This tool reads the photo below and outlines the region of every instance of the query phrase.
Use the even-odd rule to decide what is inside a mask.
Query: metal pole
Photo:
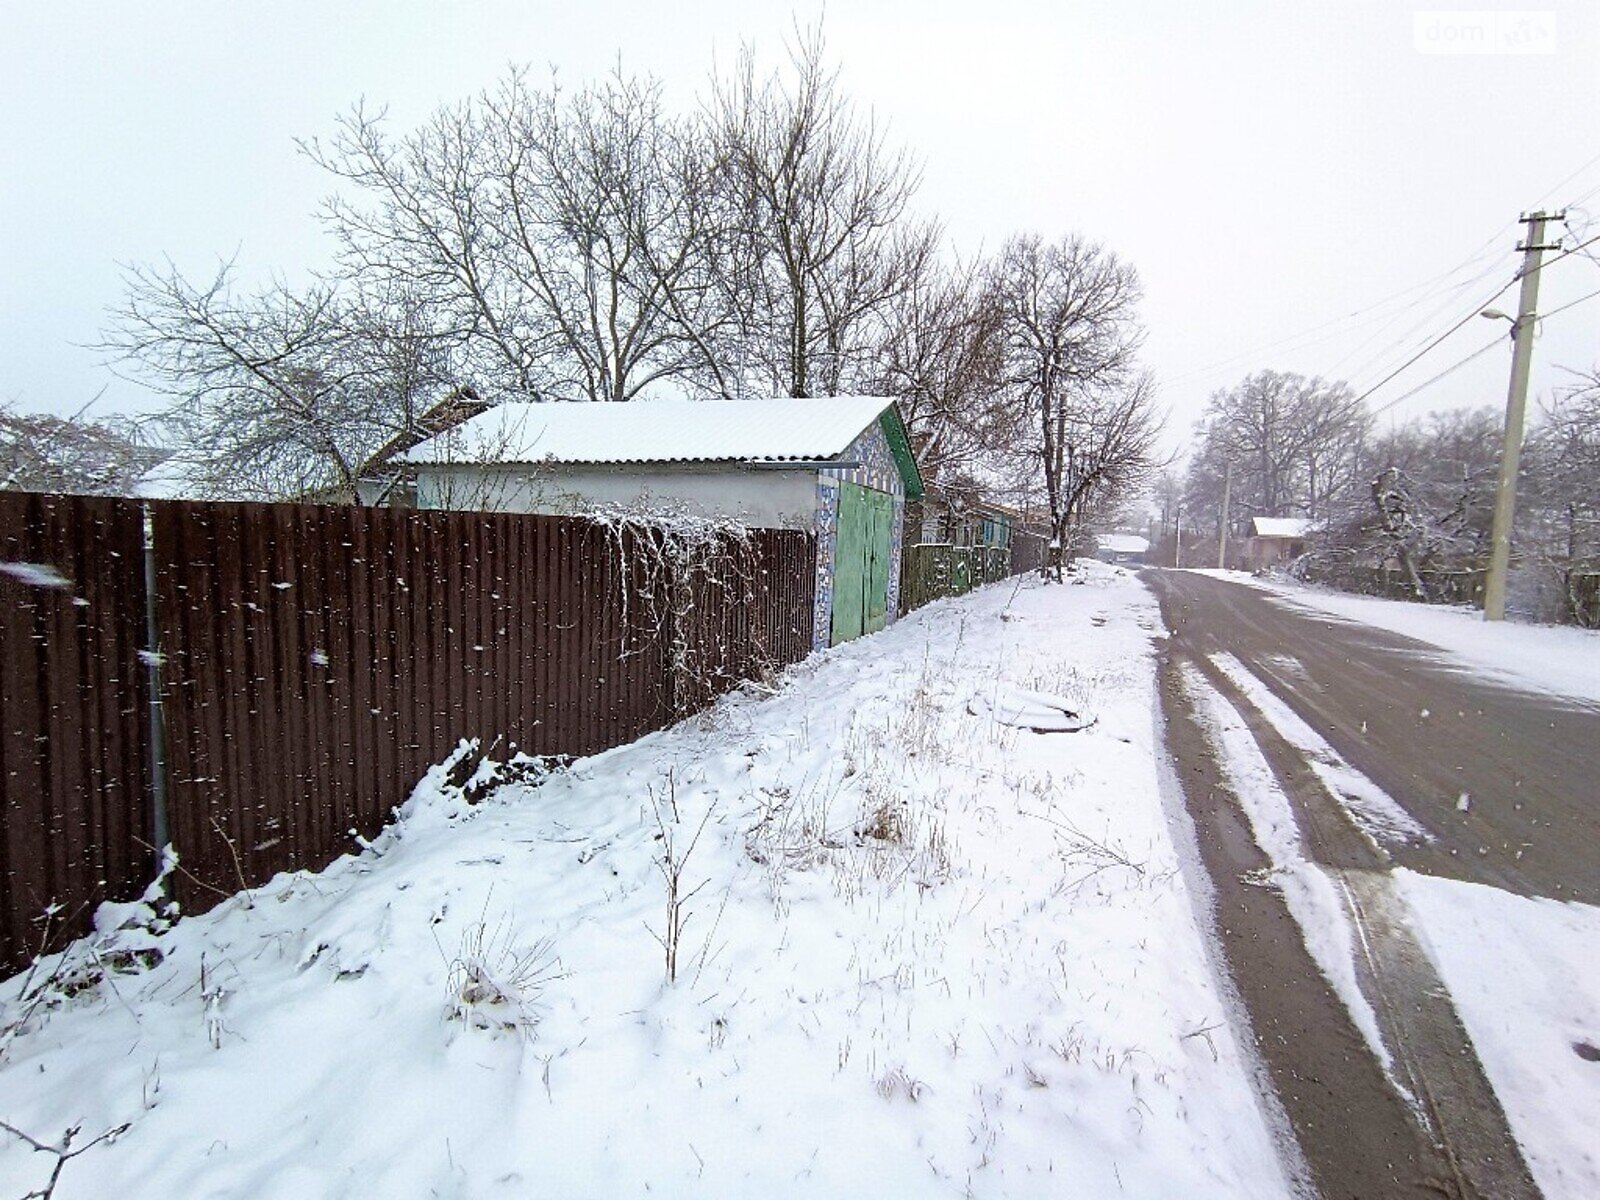
[[[162,856],[171,840],[167,785],[166,734],[162,696],[162,659],[157,606],[157,573],[155,557],[154,526],[150,505],[145,503],[143,509],[145,608],[146,624],[146,648],[142,654],[147,670],[150,717],[148,743],[151,765],[151,838],[157,857],[156,871],[163,869]]]
[[[1222,514],[1220,530],[1217,568],[1221,570],[1226,568],[1226,556],[1231,500],[1231,486],[1233,469],[1231,459],[1226,465],[1224,487],[1222,502]]]
[[[1528,228],[1527,240],[1520,248],[1524,253],[1518,313],[1513,325],[1513,360],[1491,533],[1491,556],[1486,580],[1484,604],[1485,621],[1499,621],[1505,618],[1511,540],[1514,522],[1516,481],[1518,475],[1534,337],[1539,280],[1543,251],[1551,248],[1542,243],[1547,221],[1561,218],[1538,212],[1520,219]]]

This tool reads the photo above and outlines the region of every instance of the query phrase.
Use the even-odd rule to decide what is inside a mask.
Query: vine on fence
[[[676,718],[689,715],[733,678],[770,676],[776,658],[767,642],[764,624],[753,618],[760,595],[761,553],[751,528],[731,518],[708,518],[685,512],[645,512],[610,507],[583,513],[584,518],[606,531],[616,552],[618,597],[625,624],[637,622],[649,638],[663,647],[669,667],[669,707]],[[710,633],[705,613],[719,609],[728,614],[744,612],[751,623],[745,656],[735,671],[724,662],[727,644],[706,645]]]

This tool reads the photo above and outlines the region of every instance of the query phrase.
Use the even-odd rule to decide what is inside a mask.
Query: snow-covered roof
[[[639,401],[627,403],[505,403],[411,449],[404,458],[416,464],[501,464],[544,463],[603,464],[658,462],[740,462],[819,461],[837,457],[893,404],[892,398],[855,396],[806,399],[777,398],[734,401]]]
[[[135,498],[151,500],[192,500],[212,498],[203,480],[198,465],[178,453],[170,453],[140,476],[133,486],[132,493]]]
[[[1252,534],[1259,537],[1304,538],[1312,529],[1314,524],[1311,520],[1303,518],[1252,517]]]
[[[1098,534],[1097,543],[1102,550],[1118,553],[1138,554],[1148,552],[1150,544],[1149,540],[1143,536],[1124,534]]]

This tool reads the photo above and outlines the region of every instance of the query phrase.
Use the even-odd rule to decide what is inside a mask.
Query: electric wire
[[[1596,290],[1562,305],[1543,314],[1538,314],[1537,319],[1541,321],[1565,311],[1600,295],[1600,290]]]
[[[1429,279],[1402,289],[1366,306],[1272,341],[1245,349],[1209,364],[1166,377],[1162,381],[1168,385],[1210,374],[1268,351],[1309,338],[1305,345],[1314,345],[1345,331],[1337,331],[1319,339],[1311,336],[1350,321],[1366,317],[1354,329],[1362,329],[1375,322],[1393,320],[1414,308],[1430,301],[1432,297],[1422,297],[1398,314],[1378,315],[1380,310],[1419,291],[1436,288],[1460,273],[1478,266],[1486,249],[1504,233],[1503,227],[1497,233],[1451,268]],[[1463,283],[1450,285],[1450,296],[1481,281],[1490,271],[1485,271]],[[1370,336],[1362,345],[1370,343]]]
[[[1498,260],[1467,283],[1455,288],[1438,303],[1432,305],[1424,315],[1375,353],[1361,357],[1359,364],[1346,372],[1346,378],[1355,379],[1382,372],[1397,355],[1403,355],[1419,336],[1427,338],[1427,331],[1449,312],[1455,309],[1463,292],[1480,285],[1506,266],[1503,260]],[[1334,377],[1380,335],[1374,333],[1331,365],[1328,374]]]
[[[1388,411],[1400,403],[1420,393],[1501,344],[1498,339],[1478,349],[1431,378],[1373,410],[1372,415],[1376,416]],[[1468,323],[1473,313],[1463,318],[1389,375],[1359,396],[1358,402],[1367,399],[1371,394],[1452,334]],[[1542,321],[1600,296],[1600,288],[1543,313],[1537,314],[1536,319]],[[1483,304],[1492,303],[1514,283],[1520,281],[1520,271],[1518,276]]]
[[[1399,374],[1468,321],[1473,313],[1469,313],[1443,334],[1436,337],[1361,394],[1364,398]],[[1580,252],[1588,253],[1587,247],[1600,241],[1600,235],[1596,235],[1572,247],[1564,249],[1550,258],[1541,260],[1535,271],[1541,272],[1553,264]],[[1384,359],[1390,351],[1384,351],[1349,374],[1353,378],[1358,378]],[[1495,299],[1514,283],[1519,282],[1525,273],[1520,267],[1512,279],[1496,294]],[[1395,348],[1412,336],[1420,324],[1402,334],[1395,344]],[[1350,356],[1348,355],[1331,369],[1335,372]],[[1433,319],[1431,315],[1425,323],[1431,323]],[[1482,304],[1473,311],[1481,311]]]
[[[1512,279],[1485,300],[1475,306],[1455,323],[1434,338],[1377,382],[1358,395],[1356,403],[1364,402],[1375,392],[1404,371],[1453,334],[1466,325],[1488,305],[1498,299],[1518,280]]]
[[[1465,366],[1502,345],[1502,338],[1498,337],[1486,345],[1471,353],[1419,385],[1371,410],[1371,415],[1375,417],[1389,411],[1393,408],[1453,374]]]
[[[1552,196],[1581,175],[1586,170],[1600,162],[1600,153],[1596,155],[1583,164],[1555,185],[1544,192],[1539,203],[1541,207],[1547,203]],[[1594,190],[1600,190],[1599,186]]]

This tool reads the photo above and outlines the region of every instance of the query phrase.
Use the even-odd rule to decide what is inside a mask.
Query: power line
[[[1556,262],[1580,252],[1585,252],[1588,247],[1600,241],[1600,235],[1596,235],[1570,248],[1563,250],[1547,261],[1543,262],[1536,270],[1541,271]],[[1521,271],[1518,276],[1520,280]]]
[[[1493,341],[1464,357],[1427,380],[1395,398],[1372,410],[1372,416],[1379,416],[1453,374],[1468,364],[1500,346],[1503,338],[1496,337]],[[1600,296],[1600,288],[1540,315],[1538,319],[1542,321],[1587,301]]]
[[[1540,320],[1556,315],[1588,300],[1600,296],[1600,290],[1596,290],[1547,312],[1539,315]]]
[[[1442,342],[1463,327],[1481,312],[1484,307],[1494,302],[1518,280],[1514,279],[1505,284],[1485,300],[1478,304],[1453,325],[1435,337],[1401,364],[1359,395],[1356,403],[1364,401],[1380,388],[1408,368]]]
[[[1434,376],[1371,411],[1373,416],[1380,415],[1425,390],[1496,348],[1502,343],[1499,337],[1459,360]],[[1473,313],[1464,318],[1437,338],[1405,364],[1357,398],[1362,401],[1429,350],[1466,324]],[[1587,301],[1600,297],[1600,288],[1537,316],[1540,321],[1556,315]],[[1509,283],[1484,304],[1489,304],[1512,285]],[[1517,279],[1511,282],[1519,282],[1521,275],[1520,271]],[[1573,247],[1574,252],[1584,247]]]
[[[1504,233],[1503,227],[1495,235],[1449,269],[1424,281],[1399,290],[1371,304],[1306,328],[1273,341],[1257,345],[1206,365],[1164,378],[1163,382],[1168,385],[1203,376],[1270,350],[1305,339],[1346,322],[1378,314],[1380,310],[1419,291],[1435,288],[1464,271],[1477,267],[1481,261],[1484,250]],[[1450,296],[1478,283],[1492,271],[1492,267],[1467,281],[1451,286]],[[1389,320],[1430,302],[1431,297],[1422,297],[1399,314],[1379,319]],[[1357,350],[1371,342],[1370,337],[1358,346]],[[1309,342],[1325,341],[1326,337]],[[1357,328],[1368,323],[1364,321]]]
[[[1435,337],[1375,383],[1361,393],[1359,399],[1364,400],[1404,371],[1439,344],[1470,321],[1471,317],[1481,311],[1483,307],[1497,299],[1510,287],[1521,280],[1527,268],[1523,268],[1491,298],[1476,306],[1442,334]],[[1586,252],[1587,247],[1600,241],[1600,235],[1596,235],[1541,262],[1534,270],[1539,273],[1552,264],[1581,251]],[[1380,360],[1384,355],[1379,355],[1377,359],[1369,360],[1374,363]],[[1410,336],[1410,330],[1400,340]],[[1359,374],[1365,367],[1354,373]]]
[[[1347,372],[1348,377],[1359,377],[1370,371],[1381,370],[1384,362],[1397,352],[1404,353],[1404,347],[1415,335],[1424,331],[1454,307],[1461,293],[1481,284],[1504,265],[1498,258],[1493,264],[1470,280],[1454,288],[1442,299],[1442,303],[1434,303],[1422,318],[1414,322],[1384,348],[1362,360],[1360,365]],[[1333,375],[1373,343],[1383,331],[1375,332],[1332,364],[1327,374]]]
[[[1416,386],[1399,396],[1372,410],[1371,416],[1377,416],[1382,414],[1446,378],[1476,359],[1501,346],[1502,338],[1496,337],[1493,341],[1466,356],[1421,384]]]
[[[1597,154],[1543,194],[1540,202],[1540,206],[1547,202],[1554,194],[1578,177],[1590,167],[1600,162],[1600,154]]]

